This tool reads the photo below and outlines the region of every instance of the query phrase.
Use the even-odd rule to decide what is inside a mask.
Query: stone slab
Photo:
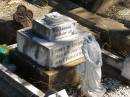
[[[130,30],[125,30],[119,31],[121,30],[117,31],[119,30],[115,31],[110,31],[109,34],[109,38],[107,33],[103,33],[101,34],[102,36],[101,35],[102,43],[106,42],[109,43],[110,43],[111,48],[111,52],[112,51],[119,55],[119,56],[126,57],[129,55],[130,49],[130,40],[129,36],[130,38],[129,31]]]
[[[84,37],[83,39],[84,34],[82,33],[76,34],[69,37],[66,37],[58,40],[58,39],[52,42],[49,42],[43,39],[44,38],[37,37],[33,34],[31,29],[29,28],[24,28],[26,29],[19,30],[18,33],[17,38],[18,50],[22,53],[28,56],[38,63],[38,64],[42,66],[53,67],[57,67],[63,65],[64,65],[75,60],[83,57],[82,51],[81,49],[83,42]]]
[[[103,59],[105,63],[110,65],[111,66],[121,71],[123,67],[123,61],[124,59],[122,57],[115,55],[110,52],[103,49],[102,48]]]
[[[127,28],[122,24],[114,20],[108,18],[104,18],[95,14],[89,12],[82,8],[77,8],[75,9],[70,11],[70,13],[77,16],[77,20],[78,18],[80,22],[84,23],[84,25],[86,25],[94,29],[94,28],[97,29],[106,31],[115,30],[125,30],[129,29]]]
[[[22,79],[18,76],[10,71],[5,67],[1,64],[0,65],[0,78],[4,79],[6,82],[7,83],[12,87],[13,87],[18,91],[24,95],[24,97],[31,97],[29,96],[34,95],[34,97],[40,97],[44,96],[44,93],[40,90],[35,87],[34,86],[23,79]]]
[[[25,97],[25,95],[21,93],[7,82],[3,79],[1,77],[0,79],[0,97]]]
[[[57,12],[53,12],[51,13],[44,16],[46,17],[40,17],[42,18],[38,20],[34,20],[33,22],[33,26],[32,28],[35,32],[35,33],[39,34],[39,35],[47,40],[51,41],[61,37],[66,37],[74,34],[75,32],[76,34],[77,28],[77,22],[69,17],[62,15]],[[56,17],[54,18],[51,17]]]

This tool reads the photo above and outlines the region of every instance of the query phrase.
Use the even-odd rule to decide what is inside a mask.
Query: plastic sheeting
[[[91,97],[91,96],[94,97],[103,97],[101,96],[105,93],[105,89],[102,87],[101,82],[101,74],[102,58],[101,51],[100,47],[98,43],[93,35],[89,33],[89,34],[86,35],[84,41],[82,48],[83,53],[86,60],[86,62],[85,63],[80,65],[77,67],[77,71],[81,74],[81,88],[83,92]]]

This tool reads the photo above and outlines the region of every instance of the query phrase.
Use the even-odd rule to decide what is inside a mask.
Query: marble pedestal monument
[[[64,16],[56,12],[54,12],[44,16],[46,17],[40,20],[34,20],[32,28],[25,28],[21,30],[18,31],[17,37],[18,51],[28,56],[38,63],[38,64],[42,66],[55,67],[62,66],[66,64],[82,57],[83,57],[81,47],[83,43],[83,35],[84,34],[78,33],[82,31],[77,30],[77,25],[76,21],[66,16]]]
[[[78,23],[74,20],[66,16],[60,14],[56,12],[54,12],[45,16],[38,20],[34,20],[33,22],[33,26],[19,30],[17,34],[17,43],[18,47],[17,48],[18,52],[19,52],[28,57],[35,62],[36,62],[39,67],[36,67],[39,69],[48,67],[52,69],[50,70],[45,70],[41,71],[44,83],[46,78],[47,79],[46,82],[47,82],[49,87],[47,88],[53,88],[51,87],[55,86],[55,82],[59,82],[60,84],[59,79],[63,80],[60,82],[66,83],[65,86],[68,83],[69,86],[74,83],[75,80],[71,80],[76,78],[76,80],[79,78],[75,77],[75,75],[77,75],[73,69],[68,71],[63,68],[59,70],[59,69],[56,68],[65,67],[67,63],[68,64],[83,57],[82,51],[81,46],[82,48],[84,33],[83,35],[82,30],[79,30],[77,29]],[[53,72],[52,71],[52,70],[56,72],[55,73]],[[70,80],[68,79],[69,77],[70,75]],[[79,81],[76,81],[77,84]],[[63,85],[62,83],[61,86]]]

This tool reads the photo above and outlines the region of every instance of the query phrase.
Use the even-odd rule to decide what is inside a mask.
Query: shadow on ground
[[[0,18],[0,44],[7,44],[7,45],[11,44],[16,43],[16,39],[17,31],[18,30],[24,27],[21,26],[23,25],[21,25],[18,23],[12,20],[7,20],[9,21],[1,20]]]

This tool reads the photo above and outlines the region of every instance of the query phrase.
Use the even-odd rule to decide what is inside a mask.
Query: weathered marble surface
[[[75,60],[80,58],[83,57],[82,51],[81,48],[83,41],[83,34],[81,33],[69,36],[70,37],[61,38],[63,39],[58,39],[52,42],[49,42],[45,40],[42,38],[38,37],[34,34],[32,32],[31,28],[24,28],[26,29],[19,30],[18,33],[17,37],[18,51],[19,51],[24,54],[30,57],[39,64],[43,66],[54,67],[60,66],[68,63]]]
[[[72,34],[76,33],[77,29],[76,30],[77,26],[77,22],[74,20],[66,16],[64,16],[56,12],[52,12],[54,13],[51,13],[45,16],[44,19],[42,16],[42,19],[36,20],[33,21],[33,25],[32,29],[38,34],[43,37],[47,40],[55,40],[57,38],[64,37],[70,35],[74,35]]]
[[[105,88],[101,85],[101,79],[102,75],[101,71],[102,61],[102,56],[100,47],[98,43],[93,35],[89,33],[90,34],[86,35],[83,43],[82,49],[84,56],[86,60],[86,62],[84,64],[80,65],[79,66],[77,70],[81,73],[81,77],[82,81],[81,82],[81,87],[83,88],[81,88],[85,95],[86,93],[87,97],[103,97],[104,93],[106,92]]]

